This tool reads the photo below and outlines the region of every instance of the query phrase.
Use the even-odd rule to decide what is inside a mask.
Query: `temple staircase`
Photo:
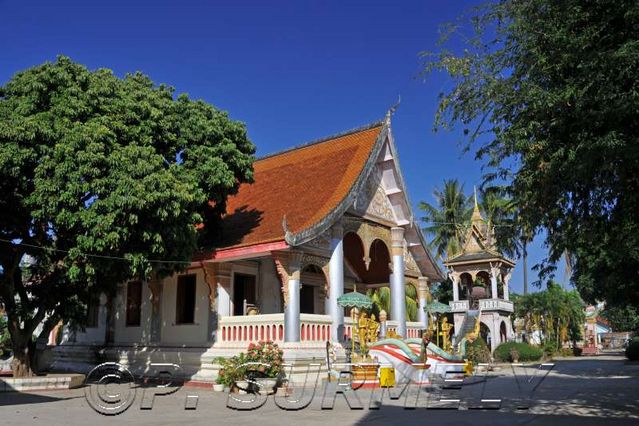
[[[455,335],[453,343],[453,346],[458,354],[460,349],[458,346],[464,338],[466,338],[469,333],[475,332],[478,327],[481,314],[481,309],[470,310],[469,308],[465,315],[459,331]]]

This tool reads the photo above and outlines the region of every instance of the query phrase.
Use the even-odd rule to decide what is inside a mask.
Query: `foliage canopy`
[[[505,182],[518,208],[520,232],[535,233],[544,228],[549,254],[541,273],[550,273],[564,252],[570,253],[573,260],[573,279],[582,296],[590,303],[604,299],[610,304],[639,304],[639,215],[639,119],[639,79],[639,8],[635,0],[564,0],[503,0],[475,9],[470,15],[471,35],[462,33],[462,28],[452,24],[446,28],[439,52],[426,52],[425,72],[443,71],[453,79],[453,87],[441,96],[435,123],[436,128],[464,127],[465,149],[476,149],[477,157],[485,160],[486,182]],[[447,48],[455,34],[462,39],[463,49]]]
[[[31,334],[45,319],[44,335],[62,318],[83,322],[90,294],[112,289],[113,284],[135,276],[147,276],[151,273],[168,274],[185,266],[224,210],[227,196],[236,192],[240,184],[251,180],[254,148],[242,123],[229,119],[227,114],[200,100],[190,100],[187,95],[174,96],[174,88],[155,84],[139,71],[120,79],[107,69],[92,71],[64,56],[56,60],[18,73],[0,89],[0,207],[0,301],[5,305],[16,358],[25,365]],[[197,224],[204,224],[203,231],[197,231]]]

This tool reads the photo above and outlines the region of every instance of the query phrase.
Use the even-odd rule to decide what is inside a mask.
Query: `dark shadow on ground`
[[[503,425],[541,425],[545,426],[552,425],[570,426],[575,425],[582,426],[601,425],[604,419],[595,417],[582,417],[566,415],[542,415],[523,412],[481,411],[433,410],[422,409],[410,410],[395,406],[382,407],[379,411],[370,411],[356,424],[364,426],[377,425],[402,424],[407,425],[428,424],[440,426],[445,425],[467,425],[471,426],[488,425],[494,426]],[[637,425],[637,419],[612,419],[606,418],[604,423],[608,426],[625,425]]]
[[[4,392],[0,394],[0,406],[19,405],[25,405],[47,403],[59,401],[62,401],[79,398],[83,398],[83,396],[66,396],[55,397],[47,395],[41,395],[33,393],[15,392]]]

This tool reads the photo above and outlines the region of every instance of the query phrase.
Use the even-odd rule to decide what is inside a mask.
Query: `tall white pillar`
[[[230,295],[231,287],[230,283],[231,279],[230,272],[229,275],[217,275],[217,286],[216,305],[216,309],[219,316],[231,316],[231,297]]]
[[[509,271],[503,278],[504,284],[503,282],[504,288],[503,286],[504,292],[504,300],[509,300],[509,282],[512,272],[513,271]]]
[[[300,265],[301,257],[299,253],[290,253],[287,259],[287,263],[286,267],[288,274],[288,279],[286,284],[287,288],[285,300],[285,316],[284,320],[285,338],[285,342],[300,342],[300,274],[301,276]]]
[[[459,301],[459,276],[456,274],[450,273],[449,276],[452,282],[453,290],[453,301]]]
[[[497,277],[499,273],[499,268],[491,265],[491,272],[490,276],[491,282],[491,298],[494,299],[498,299],[498,290]]]
[[[419,304],[418,313],[419,322],[422,324],[423,329],[428,329],[428,315],[425,310],[427,302],[428,288],[428,277],[418,277],[418,287],[417,291]]]
[[[332,320],[331,327],[331,340],[335,342],[342,341],[344,337],[344,313],[343,308],[339,306],[337,299],[344,294],[344,274],[343,267],[344,263],[343,240],[343,229],[341,224],[336,224],[333,228],[333,232],[331,242],[331,256],[329,266],[329,295],[327,308],[327,312],[330,316]]]
[[[493,299],[497,299],[498,297],[498,293],[497,280],[495,276],[493,274],[491,277],[491,298]]]
[[[391,227],[392,245],[392,255],[393,273],[391,277],[391,319],[398,322],[397,329],[397,334],[406,339],[406,315],[405,280],[404,275],[405,271],[404,260],[404,228],[400,227]]]

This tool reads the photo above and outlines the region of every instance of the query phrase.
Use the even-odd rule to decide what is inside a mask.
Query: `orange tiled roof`
[[[285,233],[282,223],[285,216],[289,231],[296,233],[308,228],[318,222],[339,205],[346,196],[365,166],[382,128],[382,123],[368,128],[290,150],[258,160],[254,163],[254,183],[241,185],[237,195],[228,198],[227,211],[222,223],[222,241],[215,245],[220,249],[233,248],[285,240]]]

